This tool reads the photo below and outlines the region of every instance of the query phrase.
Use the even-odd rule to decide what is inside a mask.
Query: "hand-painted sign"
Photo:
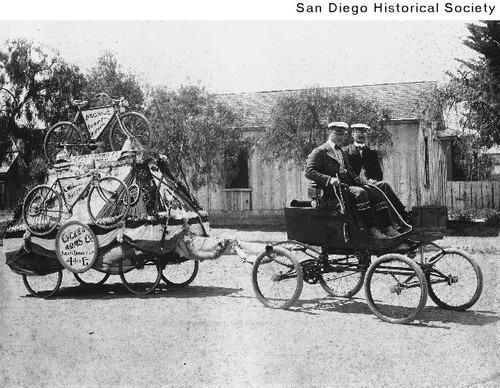
[[[106,163],[118,160],[121,155],[121,151],[113,151],[109,152],[92,154],[79,155],[71,156],[70,159],[73,164],[83,166],[87,165],[92,164],[97,168]]]
[[[90,227],[77,221],[71,221],[61,227],[56,237],[55,243],[57,256],[62,265],[67,269],[75,273],[80,273],[84,272],[93,266],[97,258],[98,252],[98,244],[97,239]]]
[[[62,189],[61,193],[64,195],[65,201],[69,204],[74,204],[79,198],[85,188],[92,179],[92,176],[87,175],[85,176],[81,176],[62,178],[60,179],[59,183]]]
[[[87,126],[91,139],[96,140],[100,135],[103,131],[111,119],[114,113],[114,107],[102,107],[104,108],[93,109],[85,111],[82,111],[83,116]]]

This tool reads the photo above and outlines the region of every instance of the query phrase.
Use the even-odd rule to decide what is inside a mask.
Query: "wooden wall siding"
[[[432,127],[425,127],[429,137],[429,172],[430,184],[428,188],[424,187],[425,179],[424,156],[425,158],[423,129],[417,121],[400,123],[391,123],[388,129],[392,133],[393,146],[388,152],[383,161],[384,179],[390,183],[398,195],[407,206],[434,204],[446,204],[446,171],[445,154],[440,142],[436,136]],[[205,187],[196,191],[197,198],[207,211],[248,211],[241,201],[249,200],[252,213],[271,213],[276,214],[283,211],[283,207],[288,206],[293,199],[308,199],[307,190],[309,182],[304,176],[305,161],[299,165],[293,162],[281,163],[274,161],[264,163],[262,151],[256,146],[249,154],[249,190],[244,194],[235,192],[230,194],[221,187]]]
[[[223,208],[229,211],[248,211],[252,210],[252,206],[251,189],[224,189],[223,192],[224,203]]]
[[[449,181],[447,185],[446,196],[446,205],[451,209],[459,209],[459,210],[472,208],[473,209],[500,209],[500,182],[496,181]]]
[[[208,211],[247,211],[243,204],[247,199],[251,204],[252,212],[277,213],[282,212],[284,207],[289,205],[293,199],[307,199],[307,191],[308,181],[304,176],[304,165],[298,165],[292,162],[282,163],[275,161],[263,163],[261,151],[255,147],[250,154],[249,173],[249,190],[229,190],[216,187],[203,187],[195,191],[195,195],[202,206]]]
[[[392,141],[393,147],[388,150],[386,155],[383,160],[384,180],[391,184],[396,193],[404,204],[418,204],[417,198],[419,189],[418,180],[418,160],[417,153],[419,149],[417,146],[418,142],[419,123],[389,124],[388,129],[392,135]]]
[[[425,124],[416,122],[392,123],[387,127],[392,135],[393,148],[389,149],[383,161],[384,179],[390,183],[404,204],[410,206],[426,204],[444,204],[446,188],[445,152],[435,132],[435,126],[429,127]],[[425,163],[425,152],[424,129],[427,130],[429,155],[429,172],[430,184],[426,188]]]

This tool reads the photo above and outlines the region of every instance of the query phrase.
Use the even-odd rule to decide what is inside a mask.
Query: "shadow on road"
[[[436,328],[447,329],[450,327],[442,324],[455,324],[471,326],[483,326],[495,323],[500,321],[500,316],[497,312],[491,311],[458,311],[446,310],[436,307],[430,306],[426,306],[420,316],[410,325],[431,328]],[[315,315],[319,315],[319,311],[328,311],[346,314],[363,314],[374,315],[365,300],[357,298],[347,299],[332,298],[326,297],[307,300],[302,299],[296,302],[292,310],[293,311]]]
[[[476,310],[460,311],[447,310],[436,307],[429,306],[424,309],[419,319],[424,323],[433,322],[450,323],[469,326],[483,326],[495,323],[500,321],[500,316],[498,312],[490,311],[474,311]]]
[[[120,283],[114,284],[106,284],[98,286],[83,286],[63,287],[53,296],[48,300],[67,299],[79,299],[83,300],[90,299],[108,299],[131,298],[181,298],[212,297],[223,296],[242,291],[242,289],[219,287],[195,286],[189,286],[181,288],[170,287],[160,284],[152,293],[144,295],[134,295],[129,291]],[[27,293],[26,298],[38,298]]]

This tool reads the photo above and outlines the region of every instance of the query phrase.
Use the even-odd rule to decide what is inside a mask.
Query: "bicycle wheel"
[[[125,184],[120,179],[113,177],[103,177],[91,187],[87,200],[87,206],[90,217],[94,223],[100,227],[107,229],[111,229],[119,225],[119,223],[125,219],[128,214],[130,207],[130,194]]]
[[[374,314],[384,321],[392,323],[408,323],[415,319],[425,306],[427,298],[427,284],[425,276],[419,266],[412,260],[400,254],[386,254],[375,261],[369,268],[366,274],[366,284],[365,288],[366,298],[370,308]]]
[[[183,287],[188,285],[196,278],[199,268],[199,262],[196,260],[187,260],[179,263],[167,264],[164,271],[162,275],[162,279],[168,286],[175,287]]]
[[[58,225],[62,215],[62,201],[60,195],[51,187],[44,185],[40,185],[31,190],[26,197],[23,203],[23,219],[28,230],[34,235],[43,236],[52,232]]]
[[[431,298],[439,307],[454,310],[466,310],[475,304],[481,295],[483,287],[483,277],[481,269],[475,260],[466,253],[462,251],[453,249],[446,249],[443,253],[441,257],[436,260],[426,273],[426,277],[428,284],[428,291]]]
[[[108,273],[104,273],[94,270],[88,270],[82,273],[73,273],[74,276],[79,283],[83,286],[99,286],[105,283],[108,278],[109,278],[110,274]]]
[[[329,259],[329,269],[319,277],[319,283],[324,290],[330,295],[336,297],[350,298],[359,292],[363,285],[365,276],[365,269],[358,268],[359,262],[358,257],[353,256],[336,259]]]
[[[298,299],[301,293],[303,285],[303,274],[299,263],[292,253],[283,248],[273,247],[272,249],[266,250],[258,256],[253,266],[252,275],[252,282],[255,294],[260,301],[267,307],[278,309],[286,309],[292,306]]]
[[[43,275],[22,275],[24,284],[28,291],[33,295],[37,297],[44,298],[48,298],[52,296],[59,290],[62,280],[62,271],[60,270],[51,274]]]
[[[85,147],[83,135],[80,130],[72,122],[59,122],[50,128],[44,139],[44,152],[47,159],[55,164],[56,160],[57,154],[65,149],[69,152],[70,155],[76,155],[83,154],[84,147]]]
[[[129,134],[139,141],[139,143],[145,147],[150,147],[152,138],[151,125],[145,116],[136,112],[127,112],[120,115],[121,124]],[[115,151],[121,150],[127,138],[127,133],[121,128],[119,120],[116,118],[109,132],[109,139],[112,150]]]
[[[150,293],[156,288],[160,281],[162,276],[162,272],[160,264],[158,260],[156,258],[152,259],[145,259],[133,264],[135,268],[129,269],[130,260],[126,259],[120,261],[119,268],[119,275],[125,287],[134,294],[143,295]],[[124,270],[124,266],[127,266],[127,270]]]

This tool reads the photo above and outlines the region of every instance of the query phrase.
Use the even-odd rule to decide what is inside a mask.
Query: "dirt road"
[[[500,258],[493,250],[497,243],[494,239],[445,240],[473,251],[483,270],[485,280],[483,296],[469,312],[452,312],[439,309],[429,300],[420,320],[410,325],[393,325],[380,321],[370,312],[362,291],[352,300],[332,299],[317,285],[305,285],[301,298],[295,307],[287,311],[264,308],[254,295],[251,283],[251,266],[243,263],[235,256],[224,256],[215,261],[201,263],[199,275],[190,287],[177,290],[163,287],[155,294],[145,297],[133,297],[122,287],[118,276],[112,276],[102,289],[87,290],[79,287],[68,271],[64,272],[62,289],[56,297],[46,300],[29,297],[19,275],[13,274],[3,261],[0,269],[0,387],[164,387],[168,386],[255,387],[347,387],[402,387],[500,387]],[[282,238],[280,233],[263,233],[216,231],[234,233],[239,239],[256,242]]]

